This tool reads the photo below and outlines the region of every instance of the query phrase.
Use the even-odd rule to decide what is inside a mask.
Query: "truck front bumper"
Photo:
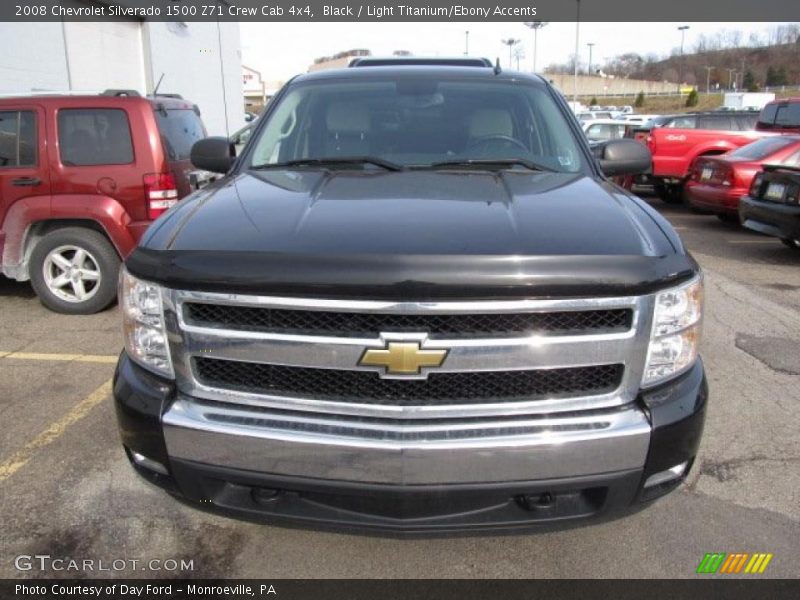
[[[429,422],[389,424],[363,419],[346,427],[330,418],[221,405],[186,397],[175,390],[174,385],[136,366],[123,352],[115,376],[114,397],[123,443],[134,467],[145,478],[196,507],[250,520],[406,534],[561,527],[570,523],[619,516],[677,487],[689,472],[697,451],[704,421],[707,387],[701,361],[675,381],[641,394],[634,404],[614,409],[523,419],[438,424]],[[663,474],[681,465],[679,474],[664,479]]]

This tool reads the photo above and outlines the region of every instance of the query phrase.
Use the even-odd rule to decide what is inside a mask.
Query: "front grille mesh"
[[[208,327],[305,335],[324,335],[344,337],[375,337],[382,332],[415,332],[450,338],[517,336],[540,332],[559,334],[586,332],[616,332],[629,330],[632,324],[632,309],[609,309],[529,313],[449,314],[389,314],[337,312],[220,305],[201,303],[186,303],[184,316],[190,324]]]
[[[377,373],[362,371],[348,371],[263,364],[200,357],[194,359],[194,370],[200,382],[208,386],[245,392],[291,397],[300,397],[352,403],[403,406],[425,406],[505,402],[602,394],[615,390],[621,382],[624,366],[619,364],[519,371],[462,372],[456,373],[430,373],[427,380],[402,380],[380,379]]]

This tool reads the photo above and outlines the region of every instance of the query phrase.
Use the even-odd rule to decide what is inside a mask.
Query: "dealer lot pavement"
[[[703,349],[712,393],[699,461],[686,485],[643,512],[609,523],[538,535],[401,540],[272,527],[234,521],[190,509],[139,479],[130,468],[120,445],[107,387],[122,343],[117,309],[88,317],[59,316],[42,308],[27,285],[0,279],[0,488],[4,501],[0,505],[0,577],[82,576],[327,577],[690,577],[706,552],[769,552],[775,554],[764,576],[795,577],[800,570],[800,342],[800,255],[777,242],[653,200],[654,205],[671,220],[707,273],[707,305]],[[93,561],[94,572],[16,570],[15,556],[40,554]],[[151,559],[193,560],[194,571],[140,571]],[[118,559],[129,561],[123,571],[96,571]],[[140,561],[132,572],[130,560]]]

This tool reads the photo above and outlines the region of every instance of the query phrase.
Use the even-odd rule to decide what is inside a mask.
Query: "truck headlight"
[[[123,315],[123,327],[125,342],[125,348],[129,356],[140,365],[160,375],[173,378],[174,374],[168,345],[164,319],[160,286],[134,277],[123,267],[120,275],[119,300]]]
[[[688,370],[697,358],[701,329],[703,310],[703,281],[701,275],[686,284],[656,294],[651,336],[648,350],[647,359],[642,381],[642,387],[650,387]]]

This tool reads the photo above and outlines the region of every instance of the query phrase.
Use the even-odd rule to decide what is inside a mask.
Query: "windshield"
[[[739,158],[750,160],[761,160],[797,142],[797,139],[778,137],[771,137],[762,139],[741,147],[730,153],[729,156]]]
[[[405,77],[394,80],[329,81],[298,84],[282,97],[258,135],[250,160],[252,169],[301,161],[316,161],[317,168],[327,160],[339,163],[339,168],[352,168],[356,161],[349,163],[343,159],[366,158],[404,167],[436,167],[438,163],[454,163],[460,161],[509,161],[509,168],[536,164],[549,171],[576,172],[585,168],[583,155],[562,112],[545,87],[497,80],[436,80],[429,77]]]

